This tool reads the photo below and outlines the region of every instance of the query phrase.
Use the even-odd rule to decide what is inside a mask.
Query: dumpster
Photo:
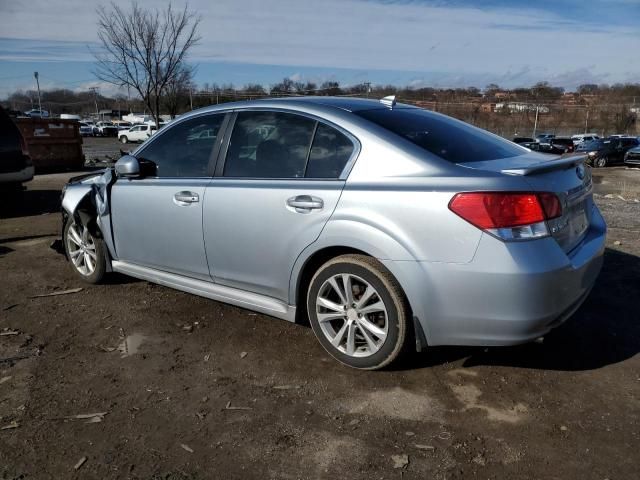
[[[79,123],[75,120],[40,118],[17,118],[13,119],[23,135],[35,168],[36,173],[51,171],[72,170],[81,170],[84,166],[85,159],[82,150],[82,138],[79,132]]]

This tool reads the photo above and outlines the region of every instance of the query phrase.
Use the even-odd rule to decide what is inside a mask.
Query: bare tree
[[[102,48],[94,53],[97,63],[95,74],[99,79],[117,85],[130,87],[137,91],[152,114],[157,126],[159,126],[161,98],[170,82],[176,80],[185,70],[187,52],[200,40],[196,32],[201,18],[188,11],[187,5],[180,11],[174,10],[170,3],[165,11],[143,9],[134,1],[129,12],[112,2],[109,8],[102,6],[98,8],[98,34]]]
[[[191,93],[194,88],[193,79],[194,69],[188,66],[182,66],[179,70],[166,84],[164,96],[164,104],[173,120],[181,109],[181,105],[186,103],[189,107]]]

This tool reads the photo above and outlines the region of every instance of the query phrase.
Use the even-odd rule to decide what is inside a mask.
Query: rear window
[[[524,154],[528,151],[513,143],[493,135],[485,131],[455,119],[421,109],[409,109],[395,108],[358,111],[354,113],[406,139],[433,154],[452,163],[463,163],[512,157]]]

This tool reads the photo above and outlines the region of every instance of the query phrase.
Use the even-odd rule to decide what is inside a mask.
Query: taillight
[[[537,193],[537,196],[540,202],[545,214],[545,219],[548,220],[556,218],[562,216],[562,207],[559,199],[556,194],[547,192]]]
[[[449,209],[471,224],[504,240],[511,240],[537,238],[550,235],[545,221],[562,215],[562,209],[559,198],[554,193],[510,192],[470,192],[456,194],[450,202]]]

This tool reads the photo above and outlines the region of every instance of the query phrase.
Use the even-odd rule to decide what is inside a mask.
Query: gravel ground
[[[71,173],[37,176],[18,200],[13,193],[0,200],[0,479],[208,479],[302,479],[369,478],[440,479],[492,478],[619,479],[637,478],[640,455],[640,214],[632,193],[640,186],[640,170],[608,169],[598,172],[598,202],[610,227],[605,265],[593,292],[577,314],[539,343],[507,348],[434,348],[410,358],[392,370],[359,373],[328,358],[310,329],[123,276],[111,275],[107,284],[90,287],[77,280],[64,258],[48,247],[60,232],[58,201],[60,189]],[[78,288],[83,290],[60,296],[33,297]]]

